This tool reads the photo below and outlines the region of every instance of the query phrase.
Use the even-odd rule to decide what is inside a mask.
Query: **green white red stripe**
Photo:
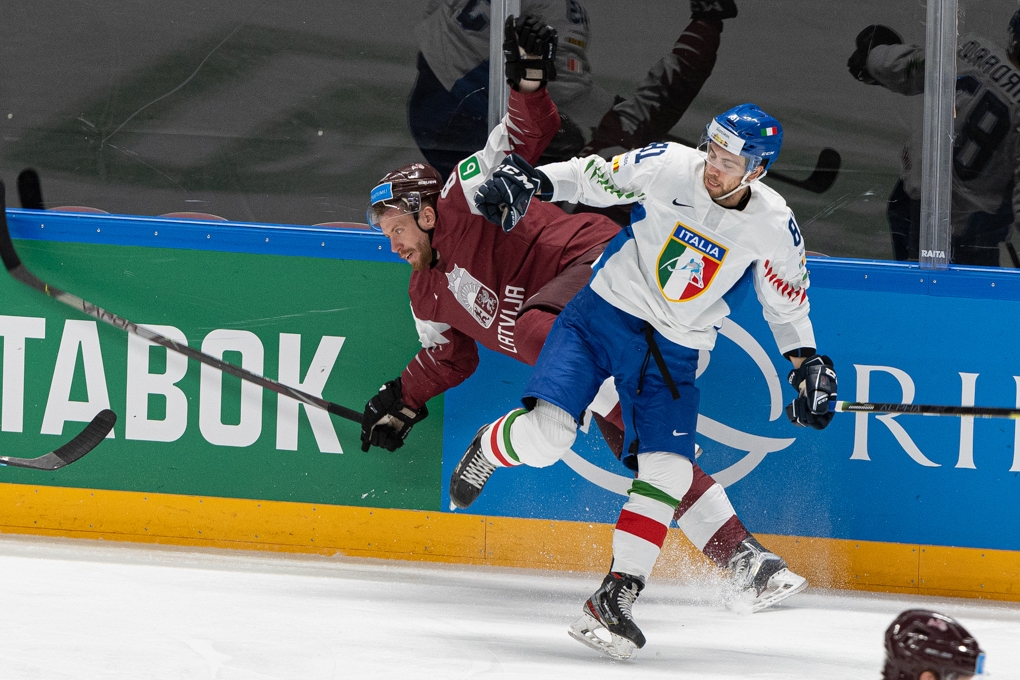
[[[767,137],[769,136],[773,136],[778,134],[778,129],[775,125],[770,127],[766,127],[761,130],[761,136]]]
[[[514,420],[518,417],[528,412],[524,409],[516,409],[496,421],[485,435],[482,442],[484,451],[491,454],[491,458],[498,464],[505,467],[510,467],[520,465],[520,460],[517,454],[513,449],[510,436],[510,429]]]
[[[614,560],[613,569],[627,573],[647,577],[650,573],[658,556],[665,538],[678,501],[646,482],[636,480],[631,487],[629,500],[621,511],[613,537]]]

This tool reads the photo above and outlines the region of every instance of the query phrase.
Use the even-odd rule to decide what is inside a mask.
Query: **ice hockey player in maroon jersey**
[[[533,365],[557,313],[590,278],[591,265],[620,228],[609,219],[595,214],[568,215],[557,206],[547,205],[507,234],[481,217],[471,197],[509,152],[537,160],[559,127],[559,115],[544,85],[553,71],[556,31],[527,16],[507,30],[508,42],[517,42],[540,56],[516,60],[511,49],[506,72],[513,86],[506,118],[491,134],[485,148],[461,161],[444,186],[437,170],[418,162],[388,173],[373,190],[369,220],[390,239],[392,249],[413,266],[409,289],[411,305],[422,348],[397,380],[387,383],[367,407],[363,431],[363,449],[373,445],[393,450],[401,445],[411,426],[427,416],[426,401],[467,379],[478,366],[477,344]],[[407,410],[388,413],[398,401]]]
[[[543,85],[551,73],[548,56],[554,54],[555,32],[524,16],[518,24],[508,23],[507,75],[512,87],[507,117],[492,133],[485,148],[460,162],[442,189],[438,171],[418,162],[391,172],[373,189],[369,220],[390,239],[392,249],[413,267],[408,293],[422,348],[397,378],[384,384],[366,405],[362,425],[362,448],[367,452],[372,445],[393,451],[402,446],[412,427],[429,415],[425,402],[470,377],[478,364],[477,343],[533,366],[557,313],[591,278],[591,265],[619,228],[606,217],[589,213],[567,214],[554,204],[535,201],[523,218],[508,233],[483,217],[474,203],[474,194],[511,151],[534,163],[557,130],[558,114]],[[769,576],[786,566],[782,559],[764,549],[741,523],[721,486],[694,464],[692,485],[678,507],[674,519],[694,545],[714,563],[732,572],[735,595],[730,604],[736,609],[758,611],[782,599],[765,591]],[[617,457],[624,441],[618,405],[596,421]],[[517,41],[529,51],[526,59],[514,60]]]

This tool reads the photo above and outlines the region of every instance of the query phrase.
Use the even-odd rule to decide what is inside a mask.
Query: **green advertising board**
[[[417,427],[412,441],[396,455],[374,448],[367,454],[360,450],[359,426],[228,376],[92,319],[5,276],[0,277],[0,328],[3,376],[0,448],[5,455],[31,457],[53,449],[72,437],[100,408],[111,407],[120,417],[113,436],[89,455],[88,462],[53,473],[7,468],[0,470],[3,482],[205,496],[428,510],[439,508],[443,412],[440,398],[430,405],[432,416]],[[26,266],[40,278],[130,320],[247,369],[359,411],[382,383],[396,377],[419,347],[407,300],[408,266],[391,262],[252,253],[17,239],[16,244]],[[152,221],[126,226],[151,235]],[[84,233],[86,223],[78,219],[75,228]]]

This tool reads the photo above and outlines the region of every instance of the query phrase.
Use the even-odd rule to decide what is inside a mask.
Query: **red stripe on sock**
[[[726,567],[736,551],[740,543],[746,538],[751,535],[740,521],[734,514],[730,519],[725,522],[708,541],[703,550],[704,554],[711,559],[720,567]]]
[[[639,537],[661,548],[667,533],[667,526],[645,516],[623,509],[616,525],[616,529]]]
[[[501,464],[506,467],[510,467],[515,465],[515,462],[504,456],[500,451],[498,445],[498,433],[507,416],[504,416],[493,424],[493,425],[490,429],[490,443],[491,449],[494,455]]]
[[[693,480],[690,488],[681,500],[674,514],[674,518],[677,522],[704,494],[704,493],[716,483],[714,479],[703,472],[699,465],[695,463],[693,465]]]

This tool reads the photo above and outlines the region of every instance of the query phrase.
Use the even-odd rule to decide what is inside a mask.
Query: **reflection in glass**
[[[409,38],[420,16],[419,5],[404,2],[342,3],[314,0],[297,3],[231,0],[215,3],[184,0],[147,6],[145,12],[127,11],[119,0],[80,3],[58,0],[22,5],[6,14],[0,33],[5,53],[0,78],[4,142],[0,149],[0,172],[9,180],[27,165],[39,169],[51,206],[87,206],[115,213],[153,214],[202,212],[234,220],[307,224],[364,220],[364,189],[391,167],[421,159],[406,125],[406,98],[414,79],[415,47]]]
[[[561,128],[542,160],[547,162],[595,152],[607,155],[663,139],[687,109],[713,70],[724,21],[738,14],[733,0],[717,2],[692,1],[689,25],[671,42],[663,41],[660,55],[642,62],[627,58],[630,46],[614,39],[612,20],[620,8],[608,2],[580,2],[576,0],[522,0],[521,15],[533,15],[556,29],[560,38],[557,56],[557,78],[548,88],[561,116]],[[416,31],[421,49],[417,64],[419,75],[409,101],[409,126],[423,154],[445,177],[459,160],[483,146],[487,135],[489,3],[479,0],[449,0],[428,4],[423,22]],[[617,61],[627,61],[630,76],[642,77],[629,96],[616,95],[598,82],[591,63],[592,32],[588,8],[595,7],[612,21],[602,24],[603,38]],[[668,5],[669,16],[677,14],[675,6]]]
[[[960,32],[957,56],[957,118],[954,148],[954,187],[952,208],[955,246],[960,239],[960,247],[953,250],[953,262],[1020,267],[1020,235],[1014,221],[1020,207],[1020,184],[1016,179],[1020,169],[1020,14],[1015,2],[1000,0],[976,2],[965,0],[960,3]]]
[[[1009,18],[1016,4],[1003,1],[995,9],[982,2],[982,20],[999,13],[999,30],[992,35],[969,31],[958,39],[953,162],[951,261],[956,264],[991,266],[1020,266],[1011,262],[1011,243],[1005,240],[1014,215],[1013,200],[1018,154],[1020,107],[1015,100],[1020,93],[1017,46],[1008,27],[1013,25]],[[848,64],[862,82],[874,84],[905,96],[920,95],[924,89],[925,54],[922,46],[906,42],[891,28],[879,25],[861,32],[859,48]],[[896,260],[918,260],[919,250],[921,179],[921,139],[919,129],[904,148],[901,178],[889,200],[889,217]],[[1020,20],[1020,13],[1013,13],[1014,21]]]
[[[784,128],[783,151],[763,182],[780,192],[797,215],[809,251],[835,256],[889,259],[892,255],[886,202],[900,178],[901,148],[913,131],[922,128],[923,106],[922,98],[906,98],[878,88],[864,88],[847,73],[847,59],[856,49],[855,38],[866,25],[879,23],[897,27],[904,40],[924,44],[924,2],[873,0],[851,3],[765,3],[735,2],[736,15],[719,22],[710,46],[707,33],[702,31],[698,47],[683,45],[674,32],[684,21],[674,4],[650,0],[638,0],[624,11],[615,2],[586,2],[592,39],[587,51],[594,81],[623,98],[615,107],[625,132],[635,129],[629,110],[641,111],[647,92],[654,92],[655,73],[676,73],[658,66],[664,54],[681,59],[697,50],[701,59],[700,83],[681,90],[689,99],[683,101],[677,89],[657,100],[677,104],[645,117],[656,137],[696,143],[712,116],[743,102],[753,102],[776,117]],[[595,142],[613,126],[604,115],[590,145],[598,150],[613,147]],[[637,136],[617,138],[622,145],[639,146],[655,139]],[[680,35],[691,35],[696,22],[692,22]],[[658,80],[660,86],[671,79],[671,75]]]

